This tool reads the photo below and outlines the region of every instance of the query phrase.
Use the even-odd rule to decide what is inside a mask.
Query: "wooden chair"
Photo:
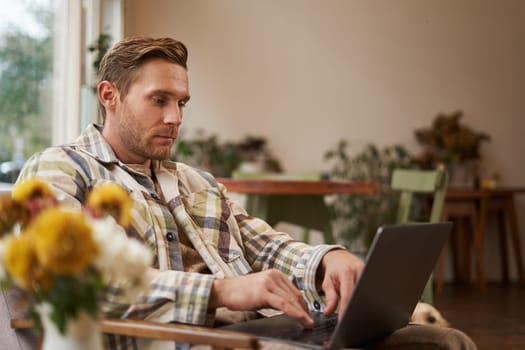
[[[0,325],[3,325],[0,329],[0,344],[2,349],[17,350],[31,350],[35,349],[38,342],[38,336],[33,330],[25,328],[17,330],[8,326],[12,320],[24,316],[24,315],[17,307],[19,299],[17,293],[13,290],[0,290]]]
[[[323,235],[324,243],[331,244],[335,243],[331,223],[332,220],[331,215],[324,201],[324,197],[317,195],[278,195],[276,194],[264,195],[246,195],[245,208],[249,214],[263,219],[273,226],[280,222],[286,222],[303,227],[301,240],[306,243],[310,243],[310,230],[319,230]],[[300,180],[317,181],[321,180],[321,174],[317,173],[291,174],[234,172],[231,177],[235,179],[272,180]]]
[[[391,189],[401,191],[399,200],[396,219],[397,223],[407,223],[414,222],[412,219],[413,200],[416,194],[425,194],[432,195],[432,202],[428,219],[423,221],[432,223],[441,221],[441,217],[448,183],[448,177],[444,169],[439,168],[436,170],[431,170],[397,169],[393,171],[391,182]],[[423,293],[421,300],[428,303],[433,303],[433,276],[431,276]]]
[[[479,225],[479,218],[477,205],[475,200],[469,201],[446,201],[443,210],[443,219],[454,222],[454,231],[450,240],[450,245],[453,267],[454,279],[461,282],[470,283],[471,258],[470,251],[471,244],[473,241],[476,252],[475,257],[477,279],[477,283],[481,291],[484,292],[484,282],[485,281],[482,257],[483,248],[481,243],[482,237]],[[441,266],[436,275],[436,292],[440,294],[443,289],[443,269]],[[462,261],[458,261],[461,256]]]

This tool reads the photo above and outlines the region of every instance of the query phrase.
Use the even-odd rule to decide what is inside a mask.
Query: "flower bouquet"
[[[90,192],[81,210],[76,211],[61,207],[50,187],[37,177],[19,183],[14,187],[11,195],[0,196],[0,280],[3,288],[14,287],[19,289],[28,303],[31,316],[38,325],[41,321],[45,331],[44,349],[50,338],[49,333],[65,336],[71,331],[72,324],[79,319],[90,319],[94,325],[99,316],[105,290],[110,286],[118,286],[126,300],[132,302],[147,287],[146,272],[152,258],[150,250],[138,241],[128,238],[123,228],[130,222],[131,199],[123,188],[113,183],[103,184]],[[101,347],[101,339],[100,332],[96,337],[97,347]],[[84,332],[89,327],[81,326],[80,333]],[[84,341],[88,338],[93,342],[93,337],[84,335]],[[54,344],[48,344],[49,348],[59,348]]]

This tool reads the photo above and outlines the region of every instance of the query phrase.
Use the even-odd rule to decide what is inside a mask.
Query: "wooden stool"
[[[456,230],[459,234],[454,234],[450,244],[458,243],[453,252],[455,276],[461,276],[465,280],[470,281],[470,249],[473,242],[476,264],[477,285],[483,293],[486,289],[484,265],[484,243],[488,220],[488,214],[493,211],[497,217],[502,277],[504,283],[509,283],[507,224],[509,225],[511,242],[513,248],[518,280],[521,286],[525,288],[525,272],[523,266],[521,247],[514,197],[515,193],[525,193],[525,188],[497,188],[493,189],[450,189],[447,193],[445,204],[443,210],[443,220],[451,220],[456,222]],[[443,277],[443,252],[438,265],[436,280],[438,293],[442,291]],[[458,269],[458,255],[461,255],[463,262],[463,269]],[[470,224],[468,232],[463,230],[463,223],[464,219]]]
[[[500,253],[502,276],[502,282],[507,283],[509,282],[508,254],[507,245],[507,222],[510,229],[510,235],[512,247],[514,248],[514,256],[519,282],[522,287],[525,287],[525,275],[522,258],[521,247],[516,210],[512,194],[495,197],[488,202],[488,211],[495,212],[498,225],[498,232],[500,248]]]
[[[454,267],[454,276],[456,280],[465,283],[470,283],[471,259],[471,249],[473,244],[476,266],[476,283],[481,292],[486,292],[484,264],[484,238],[479,226],[478,210],[475,201],[464,201],[460,202],[446,202],[444,206],[442,216],[444,221],[454,221],[454,231],[451,236],[450,243]],[[436,275],[436,291],[438,294],[442,292],[444,275],[444,249],[438,261],[438,269]],[[459,262],[460,256],[462,259],[462,266]]]

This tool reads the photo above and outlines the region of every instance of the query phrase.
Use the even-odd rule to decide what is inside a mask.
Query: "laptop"
[[[452,229],[452,222],[444,223],[391,225],[379,227],[368,253],[363,271],[357,282],[342,319],[338,322],[336,314],[325,318],[321,313],[312,313],[315,323],[314,330],[305,330],[298,321],[284,314],[245,322],[227,326],[222,328],[254,334],[261,340],[277,340],[301,347],[316,349],[357,348],[369,345],[408,324],[412,313],[423,291],[443,247]]]

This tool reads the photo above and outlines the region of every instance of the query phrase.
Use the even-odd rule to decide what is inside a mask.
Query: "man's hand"
[[[218,279],[214,281],[209,303],[209,308],[215,308],[224,306],[231,310],[257,310],[262,308],[269,307],[280,310],[301,322],[305,328],[313,328],[313,321],[309,314],[301,293],[280,271],[273,269],[268,270],[238,277],[223,279]]]
[[[319,267],[318,267],[316,279],[320,283],[326,298],[326,306],[324,314],[329,315],[335,311],[339,301],[340,318],[348,303],[357,279],[362,271],[364,266],[363,261],[356,256],[347,251],[342,249],[329,251],[323,258]]]

